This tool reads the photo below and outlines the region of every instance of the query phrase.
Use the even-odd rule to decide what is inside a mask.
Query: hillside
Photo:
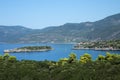
[[[6,42],[9,43],[14,43],[19,42],[19,39],[30,33],[32,30],[33,29],[26,28],[22,26],[4,26],[0,25],[0,42],[3,43],[1,42],[6,43]]]
[[[111,40],[120,39],[120,14],[114,14],[116,15],[109,16],[101,20],[99,20],[94,22],[90,22],[74,23],[67,23],[63,25],[59,26],[53,26],[42,29],[31,29],[20,26],[0,26],[0,33],[1,39],[0,37],[0,42],[5,43],[25,43],[48,42],[62,43],[65,42],[75,42],[84,41],[88,41],[95,40],[93,41],[100,40]]]
[[[7,53],[2,56],[0,56],[0,80],[119,80],[120,78],[120,54],[111,54],[107,52],[105,56],[101,55],[98,56],[96,60],[92,60],[92,56],[90,54],[86,53],[83,55],[78,59],[76,57],[78,56],[74,53],[71,53],[68,58],[62,58],[58,61],[46,61],[48,60],[42,61],[26,60],[22,60],[18,61],[15,56],[11,56]]]

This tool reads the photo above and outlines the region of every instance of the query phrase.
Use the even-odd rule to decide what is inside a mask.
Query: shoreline
[[[106,48],[73,48],[73,50],[90,50],[103,51],[120,51],[120,49],[116,49]]]

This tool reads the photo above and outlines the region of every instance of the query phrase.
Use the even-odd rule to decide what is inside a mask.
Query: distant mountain
[[[0,42],[15,43],[25,43],[42,42],[53,42],[57,43],[70,42],[89,41],[106,40],[120,39],[120,14],[117,14],[110,16],[98,21],[94,22],[90,22],[76,23],[67,23],[63,25],[59,26],[55,26],[49,27],[42,29],[31,29],[20,26],[0,26]]]
[[[26,28],[22,26],[4,26],[0,25],[0,42],[3,43],[15,43],[19,42],[19,39],[24,37],[25,35],[29,34],[32,30],[33,29]]]

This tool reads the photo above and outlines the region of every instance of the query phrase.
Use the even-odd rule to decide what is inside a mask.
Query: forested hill
[[[67,42],[77,42],[81,41],[102,40],[103,40],[120,39],[120,14],[114,14],[116,15],[109,16],[101,20],[99,20],[94,22],[90,22],[74,23],[67,23],[63,25],[59,26],[53,26],[42,29],[31,29],[20,26],[0,26],[0,42],[9,43],[21,43],[30,42],[28,43],[37,42],[62,42],[60,43]]]
[[[42,61],[24,60],[18,61],[15,56],[11,56],[7,53],[6,53],[2,56],[0,56],[0,80],[120,80],[120,55],[118,54],[111,54],[107,52],[105,56],[101,55],[98,56],[96,60],[94,60],[93,62],[92,57],[90,54],[86,53],[80,57],[80,59],[75,58],[77,57],[76,54],[72,53],[70,54],[68,58],[62,58],[58,61],[57,62],[53,61],[46,61],[48,60]]]

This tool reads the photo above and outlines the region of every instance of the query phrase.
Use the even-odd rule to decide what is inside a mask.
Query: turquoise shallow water
[[[44,46],[48,45],[46,46],[50,46],[55,49],[50,51],[44,52],[38,52],[24,53],[10,53],[10,55],[16,56],[18,60],[24,60],[22,59],[27,60],[38,60],[36,61],[50,60],[57,61],[61,58],[63,58],[68,57],[71,52],[74,52],[77,56],[78,59],[81,58],[79,57],[85,53],[88,53],[92,55],[93,60],[95,60],[99,54],[105,55],[106,51],[102,51],[88,50],[74,50],[72,49],[74,45],[72,44],[0,44],[0,53],[1,55],[5,54],[3,52],[4,49],[11,49],[24,46],[36,46],[36,45],[40,46],[44,45]],[[107,52],[120,54],[120,51],[107,51]]]

